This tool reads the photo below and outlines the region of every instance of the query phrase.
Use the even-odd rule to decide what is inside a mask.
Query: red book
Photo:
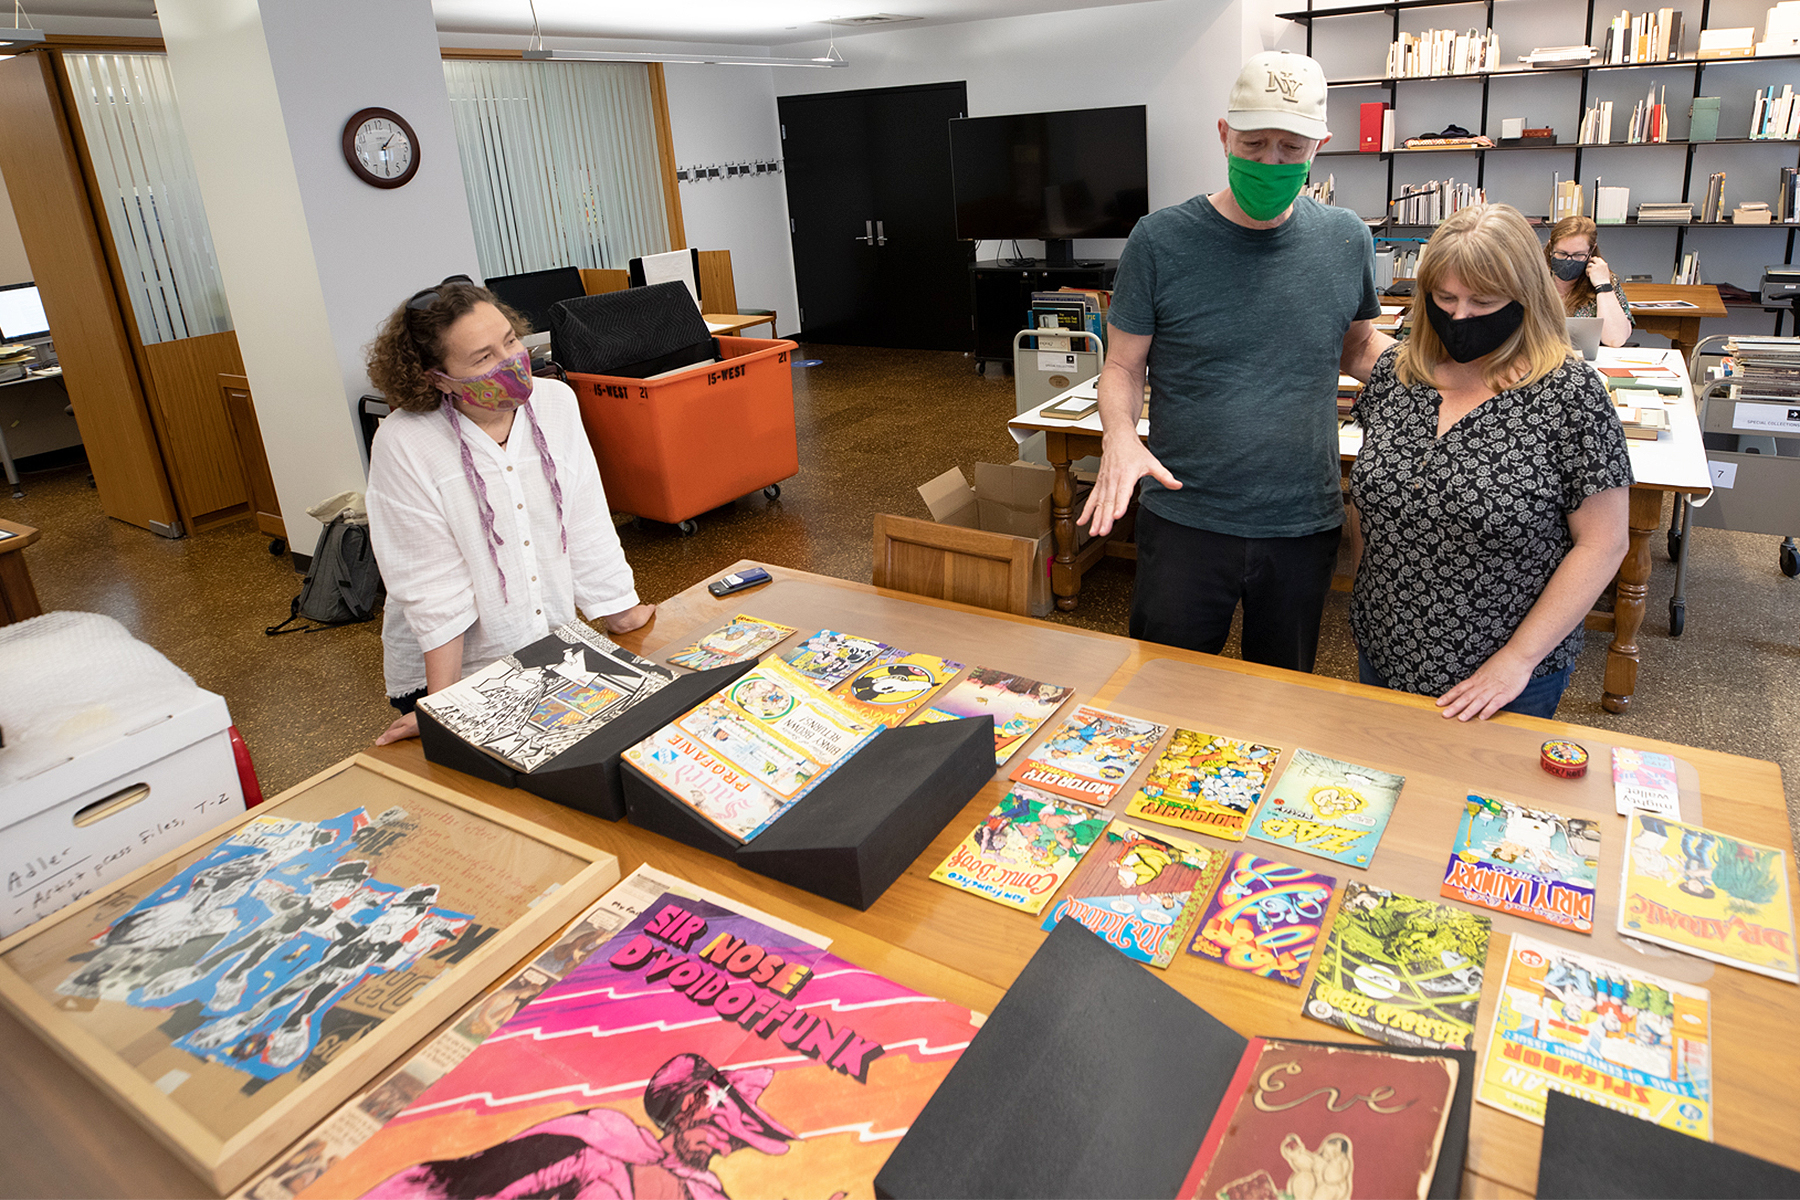
[[[1460,1067],[1453,1058],[1398,1055],[1371,1048],[1294,1043],[1252,1038],[1177,1197],[1231,1197],[1235,1200],[1276,1200],[1284,1196],[1331,1196],[1357,1200],[1361,1198],[1425,1197],[1431,1185]]]
[[[1365,102],[1360,107],[1360,136],[1359,149],[1363,152],[1379,152],[1382,145],[1383,114],[1388,107],[1387,102]]]

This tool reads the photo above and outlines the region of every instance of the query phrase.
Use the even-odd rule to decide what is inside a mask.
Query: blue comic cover
[[[1249,836],[1357,867],[1368,867],[1391,815],[1405,779],[1401,775],[1334,759],[1298,748],[1275,786],[1267,793],[1249,829]]]
[[[1585,933],[1593,929],[1595,887],[1600,849],[1600,830],[1597,822],[1529,808],[1503,800],[1469,794],[1440,892],[1441,896]]]

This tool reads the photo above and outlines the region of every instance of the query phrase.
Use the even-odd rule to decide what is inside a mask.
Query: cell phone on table
[[[771,577],[767,571],[761,568],[750,568],[742,572],[729,574],[708,585],[708,590],[716,597],[723,597],[769,581]]]

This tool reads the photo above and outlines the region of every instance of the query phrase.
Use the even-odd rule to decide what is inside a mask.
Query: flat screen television
[[[550,330],[550,308],[558,302],[583,296],[585,293],[579,268],[563,267],[487,279],[486,286],[500,300],[526,318],[537,333]]]
[[[949,122],[957,232],[961,239],[1044,239],[1051,262],[1069,260],[1069,241],[1076,238],[1124,238],[1148,211],[1146,109],[1142,105],[955,119]]]
[[[49,326],[38,289],[33,283],[0,286],[0,340],[23,340],[46,336],[49,332]]]

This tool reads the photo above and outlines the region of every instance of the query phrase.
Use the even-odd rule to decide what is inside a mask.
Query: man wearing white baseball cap
[[[1379,311],[1369,230],[1355,213],[1299,197],[1315,153],[1328,138],[1325,79],[1317,61],[1302,55],[1272,50],[1253,56],[1237,77],[1219,133],[1227,167],[1228,188],[1157,211],[1137,223],[1121,258],[1109,318],[1108,355],[1099,386],[1104,448],[1099,480],[1079,521],[1104,536],[1141,487],[1131,636],[1215,654],[1223,648],[1238,604],[1243,604],[1242,656],[1249,661],[1310,672],[1344,518],[1339,482],[1335,395],[1339,371],[1364,379],[1389,339],[1372,328]],[[1148,447],[1135,434],[1147,377],[1155,403]]]

